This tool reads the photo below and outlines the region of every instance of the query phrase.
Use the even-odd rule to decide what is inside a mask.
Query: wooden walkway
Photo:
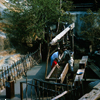
[[[79,63],[79,70],[78,68],[77,73],[74,80],[74,83],[76,83],[80,80],[81,82],[83,79],[84,74],[85,75],[85,79],[86,81],[85,69],[87,65],[88,56],[82,56],[82,58]],[[81,72],[83,74],[77,74]]]

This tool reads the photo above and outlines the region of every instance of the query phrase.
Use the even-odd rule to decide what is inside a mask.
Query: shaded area
[[[45,72],[45,66],[46,66],[45,62],[43,62],[33,67],[32,69],[28,70],[27,75],[27,82],[31,83],[29,82],[31,82],[33,78],[42,79],[44,80]],[[3,90],[4,91],[0,93],[0,98],[1,100],[5,99],[10,100],[20,100],[20,82],[26,82],[26,78],[24,75],[22,78],[17,80],[15,84],[15,97],[11,99],[7,99],[6,96],[6,90],[7,89]],[[24,84],[23,88],[24,92],[24,98],[25,96],[26,87]],[[28,88],[28,92],[29,90],[28,94],[30,95],[30,88]]]

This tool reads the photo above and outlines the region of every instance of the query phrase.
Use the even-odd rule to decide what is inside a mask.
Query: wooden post
[[[5,70],[5,82],[6,80],[6,67],[4,68]]]
[[[16,63],[16,65],[17,77],[18,79],[18,63]]]
[[[1,77],[0,80],[0,91],[2,87]]]
[[[49,59],[50,48],[48,48],[49,50],[48,51],[47,60],[45,72],[45,79],[46,79],[48,67],[48,63]],[[49,47],[49,46],[48,45],[48,47]]]
[[[17,68],[18,74],[18,79],[19,77],[19,73],[20,75],[19,70],[19,62],[18,64],[18,70]]]
[[[3,82],[3,86],[5,86],[4,77],[4,70],[2,66],[2,76]]]
[[[23,100],[23,84],[24,83],[20,82],[20,96],[21,100]]]
[[[42,58],[41,47],[41,42],[40,45],[40,58],[42,62]]]
[[[27,71],[25,71],[26,83],[26,100],[27,100]]]
[[[67,83],[67,91],[69,91],[68,82],[68,76],[66,77],[67,79],[66,78]]]
[[[72,31],[72,50],[74,53],[74,35]]]
[[[13,75],[15,81],[15,66],[14,68],[14,74]]]
[[[13,69],[11,67],[11,80],[13,80]]]
[[[47,100],[48,98],[49,91],[48,90],[49,84],[47,84]],[[43,84],[43,96],[44,94],[44,82]]]
[[[8,74],[9,76],[9,69],[7,65]]]
[[[39,92],[39,100],[40,100],[41,95],[40,92],[41,93],[40,89],[41,91],[40,86],[40,81],[38,84]]]
[[[15,64],[15,81],[16,83],[17,75],[17,71],[16,62]]]
[[[32,88],[33,82],[32,80],[31,91],[31,100],[32,100]]]
[[[33,62],[31,54],[30,56],[30,63],[31,69],[33,66]]]
[[[36,99],[37,97],[37,80],[35,80],[35,87]]]

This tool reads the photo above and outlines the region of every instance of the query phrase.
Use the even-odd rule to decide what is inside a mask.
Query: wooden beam
[[[86,68],[86,60],[82,59],[81,61],[80,59],[79,65],[79,69]]]
[[[100,80],[100,79],[85,79],[87,80],[85,81],[92,82],[99,80]],[[81,80],[84,81],[86,80],[84,79]]]
[[[50,48],[48,48],[49,50],[48,51],[47,60],[45,72],[45,79],[47,75],[48,65],[49,58]]]
[[[69,68],[69,64],[67,63],[65,66],[64,70],[63,71],[60,76],[61,82],[62,84],[64,80]]]
[[[23,100],[23,84],[24,83],[20,82],[20,96],[21,100]]]
[[[46,78],[47,81],[57,81],[55,80],[60,81],[60,79],[58,78]]]
[[[75,23],[70,24],[66,29],[65,29],[54,38],[51,40],[50,44],[53,45],[65,35],[68,31],[73,29],[75,27]]]
[[[49,74],[46,78],[47,79],[49,79],[52,74],[57,66],[56,64],[52,69]]]
[[[64,91],[64,92],[53,98],[50,100],[56,100],[60,98],[66,94],[68,93],[68,91]]]

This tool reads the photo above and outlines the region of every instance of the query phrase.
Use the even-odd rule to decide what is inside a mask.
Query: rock
[[[99,100],[100,98],[100,82],[98,80],[99,83],[97,85],[93,87],[93,90],[81,97],[79,100]],[[97,83],[97,82],[96,81],[96,83]]]
[[[88,89],[90,92],[99,82],[100,84],[100,80],[95,81],[90,83],[89,82]]]
[[[99,83],[95,86],[92,88],[100,90],[100,81],[98,81]]]

